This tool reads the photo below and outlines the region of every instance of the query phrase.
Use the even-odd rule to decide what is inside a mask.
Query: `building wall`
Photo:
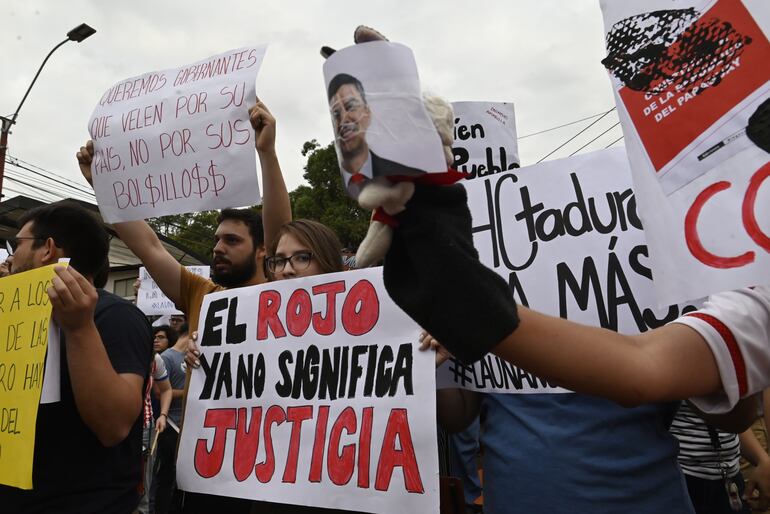
[[[111,271],[104,289],[132,301],[136,298],[135,297],[133,286],[134,281],[138,278],[138,269],[131,269],[133,270]]]

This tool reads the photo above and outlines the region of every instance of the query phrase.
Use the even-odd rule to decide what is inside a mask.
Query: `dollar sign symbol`
[[[145,186],[150,193],[151,200],[150,204],[154,207],[161,197],[161,193],[159,188],[153,184],[153,176],[148,174],[145,180]]]
[[[211,159],[210,164],[208,170],[208,174],[212,178],[213,186],[213,190],[216,197],[220,191],[224,189],[226,183],[226,179],[224,175],[216,172],[216,166]],[[221,187],[217,180],[219,177],[221,180]]]
[[[202,198],[203,194],[208,191],[208,179],[205,178],[205,176],[201,177],[200,172],[199,165],[196,163],[194,167],[191,170],[191,174],[193,178],[197,181],[197,185],[198,193],[199,198]],[[205,189],[201,186],[204,181],[205,183]]]

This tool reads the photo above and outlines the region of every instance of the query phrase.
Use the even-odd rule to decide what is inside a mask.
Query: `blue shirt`
[[[486,394],[481,407],[486,409],[486,421],[481,440],[484,446],[484,512],[488,514],[517,513],[579,513],[688,514],[693,513],[683,477],[677,465],[678,443],[668,430],[679,403],[657,404],[626,409],[610,401],[588,396],[569,393],[565,394]]]

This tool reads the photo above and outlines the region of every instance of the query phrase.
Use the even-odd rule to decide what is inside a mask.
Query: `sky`
[[[609,80],[600,60],[605,56],[602,18],[598,0],[412,1],[284,0],[280,2],[175,0],[117,2],[89,0],[3,0],[4,13],[0,36],[3,71],[0,75],[0,115],[12,115],[47,52],[83,21],[97,29],[97,34],[79,44],[71,41],[58,49],[47,63],[25,104],[9,138],[9,154],[39,174],[7,165],[3,193],[7,197],[22,193],[51,198],[44,190],[71,191],[60,184],[41,177],[40,172],[87,190],[73,155],[88,138],[87,122],[102,93],[116,82],[142,73],[181,66],[232,49],[255,44],[269,45],[257,82],[257,93],[277,119],[277,151],[289,190],[301,185],[305,161],[300,152],[304,142],[314,139],[326,145],[333,137],[324,88],[320,47],[324,45],[340,48],[351,44],[354,28],[363,23],[410,47],[415,54],[423,89],[452,101],[469,100],[514,102],[522,165],[534,164],[584,127],[591,120],[531,137],[525,136],[609,110],[614,104]],[[549,158],[566,157],[618,121],[614,112]],[[622,136],[619,125],[580,152],[603,148]]]

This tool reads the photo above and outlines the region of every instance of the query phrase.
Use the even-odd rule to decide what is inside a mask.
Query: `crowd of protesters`
[[[259,160],[264,201],[261,215],[249,210],[223,209],[217,221],[210,280],[193,274],[168,253],[151,227],[144,221],[114,223],[114,231],[143,264],[163,292],[187,316],[153,328],[135,305],[101,289],[99,273],[108,263],[109,239],[101,222],[81,208],[63,201],[31,210],[20,222],[12,258],[0,268],[0,273],[18,273],[70,258],[70,267],[58,268],[49,292],[54,318],[62,331],[61,402],[40,406],[35,443],[34,488],[29,491],[0,486],[0,513],[200,513],[351,512],[262,502],[177,490],[175,458],[183,411],[186,367],[199,365],[195,338],[203,296],[212,292],[353,269],[355,262],[331,229],[314,220],[294,219],[275,148],[276,121],[259,100],[250,112]],[[466,511],[495,513],[548,512],[748,512],[751,507],[764,508],[770,499],[770,458],[747,431],[739,438],[716,430],[675,400],[718,392],[724,379],[707,363],[699,381],[686,371],[669,389],[640,393],[629,400],[624,392],[637,387],[625,355],[610,355],[626,378],[604,369],[568,371],[574,363],[606,351],[607,332],[539,318],[537,314],[520,307],[510,336],[477,343],[483,348],[591,395],[503,395],[444,389],[437,393],[438,423],[452,432],[445,472],[461,479]],[[466,343],[432,338],[442,328],[426,323],[421,349],[435,348],[438,364],[454,352],[467,358]],[[441,291],[457,288],[446,300],[462,298],[463,270],[455,266],[452,254],[435,254],[426,259],[446,259],[450,282]],[[759,476],[746,491],[735,461],[740,448],[758,466]],[[756,416],[756,405],[731,398],[731,406],[744,409],[727,419],[708,418],[712,422],[740,420],[741,432]],[[93,148],[89,141],[76,155],[83,174],[90,182]],[[385,262],[389,275],[408,272],[398,255],[389,255]],[[551,341],[578,338],[576,352],[565,352]],[[495,282],[482,273],[472,286],[488,292]],[[397,295],[395,299],[417,320],[420,309]],[[698,335],[699,327],[679,325],[672,337],[687,338],[680,328]],[[643,406],[628,409],[602,397]],[[703,351],[688,343],[697,359],[705,359]],[[531,332],[548,323],[551,333]],[[406,292],[420,284],[399,284]],[[481,323],[470,314],[465,324]],[[527,353],[537,342],[544,348]],[[490,293],[488,301],[497,301],[498,293]],[[709,315],[720,317],[712,304]]]

